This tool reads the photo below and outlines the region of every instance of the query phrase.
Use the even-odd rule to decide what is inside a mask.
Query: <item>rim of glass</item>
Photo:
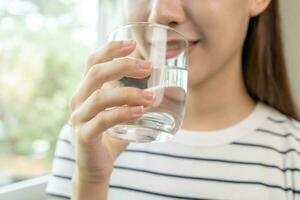
[[[112,31],[109,33],[109,37],[119,31],[123,29],[125,29],[129,27],[140,26],[152,26],[169,30],[170,31],[174,32],[180,36],[183,40],[185,44],[185,48],[188,48],[189,44],[189,43],[185,36],[181,33],[175,29],[171,27],[164,25],[156,23],[148,22],[130,22],[116,28]]]

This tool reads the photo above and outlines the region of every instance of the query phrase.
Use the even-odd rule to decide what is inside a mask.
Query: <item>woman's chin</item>
[[[189,89],[198,88],[202,83],[203,85],[203,82],[201,78],[202,77],[197,77],[193,78],[189,77],[188,80],[188,87]]]
[[[210,70],[201,69],[203,70],[189,70],[188,77],[188,88],[192,89],[194,88],[198,88],[212,81],[215,77],[213,71],[208,71]]]

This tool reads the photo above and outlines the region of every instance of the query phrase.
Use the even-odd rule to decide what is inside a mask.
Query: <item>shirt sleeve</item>
[[[72,186],[71,181],[74,171],[75,167],[74,144],[73,135],[73,131],[70,123],[67,123],[62,129],[59,135],[56,146],[55,155],[53,163],[52,172],[48,184],[46,188],[46,193],[51,197],[56,197],[64,199],[70,199],[72,192]]]

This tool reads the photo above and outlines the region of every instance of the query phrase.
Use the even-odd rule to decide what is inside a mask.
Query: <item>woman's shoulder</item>
[[[272,107],[268,106],[266,107],[268,107],[270,111],[267,116],[265,126],[272,130],[270,130],[270,132],[284,138],[292,138],[296,141],[297,141],[300,147],[300,122],[294,118],[290,117],[276,109]]]

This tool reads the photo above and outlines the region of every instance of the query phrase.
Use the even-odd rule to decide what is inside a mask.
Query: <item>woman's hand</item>
[[[73,96],[71,100],[71,121],[75,136],[76,171],[75,176],[76,181],[92,184],[108,182],[110,176],[112,172],[114,162],[118,156],[127,146],[128,142],[112,138],[104,132],[108,129],[117,124],[133,120],[142,116],[144,108],[151,105],[153,101],[153,94],[140,89],[131,87],[111,88],[105,87],[109,82],[118,80],[124,77],[128,77],[142,79],[150,75],[152,67],[149,62],[136,59],[123,58],[132,52],[135,48],[135,41],[115,41],[110,43],[95,53],[89,58],[85,75],[78,89]]]

